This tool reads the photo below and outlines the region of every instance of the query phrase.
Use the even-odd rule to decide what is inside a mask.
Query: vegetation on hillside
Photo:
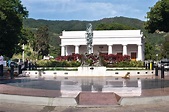
[[[38,29],[39,27],[43,26],[48,25],[49,30],[50,46],[49,54],[53,55],[55,57],[60,55],[60,40],[59,36],[60,36],[63,30],[72,31],[77,31],[86,30],[86,24],[88,23],[92,23],[93,27],[93,30],[124,30],[129,29],[127,30],[137,29],[141,29],[144,33],[146,45],[147,46],[146,49],[145,54],[146,59],[151,59],[155,60],[156,58],[156,54],[158,53],[159,55],[161,51],[159,49],[164,41],[164,36],[156,33],[148,33],[144,28],[144,26],[145,22],[137,19],[132,18],[120,17],[115,17],[113,18],[105,18],[100,20],[94,21],[79,21],[75,20],[69,21],[62,21],[40,20],[36,20],[31,18],[29,19],[25,19],[24,22],[24,26],[25,28],[29,28],[34,31]],[[149,49],[150,48],[152,49]]]

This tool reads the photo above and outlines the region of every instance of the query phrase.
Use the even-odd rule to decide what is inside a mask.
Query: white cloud
[[[48,13],[60,13],[64,14],[75,13],[73,14],[79,13],[81,12],[83,16],[83,12],[86,16],[90,16],[93,17],[97,19],[98,18],[109,16],[115,16],[116,12],[117,13],[114,9],[114,7],[111,3],[97,2],[85,2],[81,0],[38,0],[40,1],[32,0],[26,0],[28,1],[23,1],[23,4],[25,4],[30,13]]]
[[[79,19],[79,18],[84,20],[101,19],[107,17],[121,16],[140,17],[141,15],[145,16],[146,14],[140,6],[142,2],[138,0],[134,1],[136,2],[130,2],[133,0],[112,0],[114,1],[108,0],[21,0],[24,5],[28,9],[30,16],[30,17],[34,18],[45,19],[54,19],[63,18],[64,21],[65,17],[67,19]],[[137,5],[135,4],[138,2],[139,2]]]

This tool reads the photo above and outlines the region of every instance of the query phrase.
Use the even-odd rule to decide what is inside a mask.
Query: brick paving
[[[168,112],[169,108],[169,102],[165,102],[154,104],[139,105],[125,106],[115,106],[111,105],[103,106],[80,106],[80,105],[76,107],[67,107],[43,106],[35,105],[21,104],[9,103],[1,102],[0,105],[0,112]],[[12,86],[4,84],[0,84],[0,94],[22,95],[29,96],[33,96],[52,97],[59,97],[61,96],[61,92],[56,90],[47,90],[39,89],[25,88]],[[147,89],[143,89],[140,97],[149,96],[162,96],[169,95],[169,87],[165,87],[165,89],[162,85],[160,88]],[[153,76],[148,76],[150,77],[144,76],[138,77],[140,78],[153,79],[155,78],[160,79],[160,76],[157,77]],[[169,80],[169,76],[167,76],[166,75],[165,80]],[[98,96],[94,98],[97,99],[98,97]],[[137,77],[132,77],[135,78]]]
[[[61,96],[61,92],[57,90],[49,90],[39,89],[25,88],[18,87],[2,84],[0,84],[0,94],[5,94],[16,95],[31,96],[47,97],[59,97]]]
[[[118,101],[119,101],[121,97],[116,94],[112,92],[106,93],[97,92],[97,93],[86,92],[82,92],[75,98],[77,102],[77,104],[82,105],[118,105]]]

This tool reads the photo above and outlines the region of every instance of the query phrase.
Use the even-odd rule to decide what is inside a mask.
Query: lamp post
[[[155,72],[155,76],[158,76],[158,54],[156,54],[156,61]]]
[[[23,49],[22,54],[22,59],[24,63],[24,43],[22,46],[22,51]]]
[[[158,61],[158,54],[156,54],[156,61]]]

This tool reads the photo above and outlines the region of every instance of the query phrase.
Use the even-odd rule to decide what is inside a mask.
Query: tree
[[[148,32],[152,33],[156,31],[157,30],[167,32],[169,31],[169,20],[168,22],[169,18],[169,0],[160,0],[154,5],[155,6],[150,8],[150,12],[147,12],[147,19],[148,19],[146,23],[145,22],[145,27],[148,31]]]
[[[145,60],[154,60],[155,58],[154,47],[148,42],[146,42],[145,45]]]
[[[135,29],[129,26],[117,23],[110,23],[112,24],[104,23],[100,23],[102,24],[98,24],[96,27],[96,30],[130,30]]]
[[[28,16],[28,12],[24,6],[22,5],[20,0],[1,0],[0,3],[0,50],[1,54],[2,54],[8,57],[12,57],[12,56],[17,50],[19,46],[19,43],[22,37],[22,31],[21,33],[22,27],[22,23],[23,19],[27,17]]]
[[[44,26],[40,27],[37,31],[35,38],[34,49],[38,54],[38,60],[41,55],[43,59],[44,56],[47,56],[49,53],[49,39],[48,26]]]
[[[164,32],[168,32],[169,30],[169,20],[168,22],[169,18],[169,0],[159,0],[154,6],[150,8],[150,12],[147,12],[147,22],[145,22],[145,28],[149,33],[160,32],[158,33]],[[168,47],[169,45],[168,43],[169,41],[167,41],[167,37],[165,37],[165,40],[162,45],[157,45],[158,48],[163,48],[161,49],[160,50],[160,56],[164,57],[162,58],[166,58],[168,57],[169,59],[169,51]],[[155,45],[154,47],[156,47]]]
[[[166,34],[165,37],[165,41],[162,46],[162,54],[163,58],[169,58],[169,34]]]

